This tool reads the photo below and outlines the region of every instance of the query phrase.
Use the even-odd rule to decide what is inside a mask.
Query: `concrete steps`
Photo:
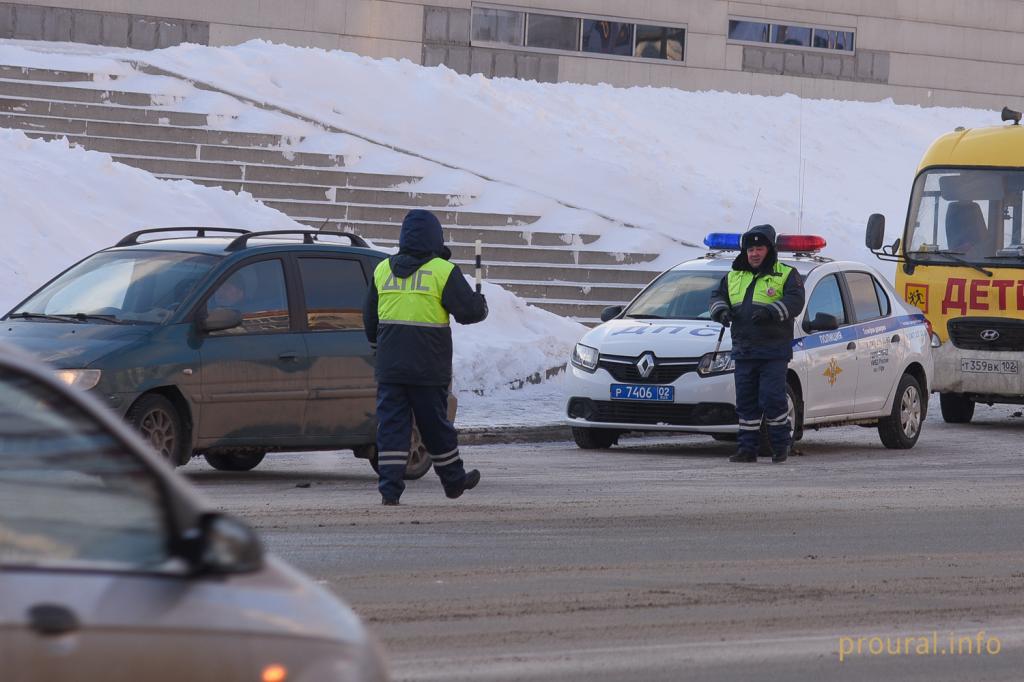
[[[588,323],[596,322],[604,306],[625,303],[658,273],[648,264],[658,256],[650,253],[613,254],[592,247],[599,235],[533,229],[540,217],[523,214],[498,214],[472,210],[470,195],[415,192],[416,176],[352,172],[341,155],[290,151],[300,140],[281,135],[217,129],[233,120],[229,117],[175,110],[178,97],[131,91],[117,76],[0,65],[0,127],[18,128],[31,137],[50,140],[63,137],[87,149],[109,153],[117,161],[168,179],[183,179],[236,192],[245,192],[311,227],[356,232],[383,247],[396,246],[402,220],[410,208],[431,208],[442,222],[454,259],[468,275],[473,272],[475,240],[484,242],[484,275],[537,306]]]

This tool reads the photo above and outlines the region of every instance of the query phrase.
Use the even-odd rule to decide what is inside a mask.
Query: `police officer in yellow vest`
[[[488,311],[484,295],[474,292],[457,266],[449,261],[451,251],[444,245],[442,227],[435,214],[425,210],[411,210],[400,228],[399,253],[379,263],[374,273],[374,285],[369,289],[363,312],[366,336],[377,349],[375,374],[378,385],[377,401],[379,490],[384,505],[397,505],[405,487],[403,478],[410,447],[413,414],[424,443],[447,496],[454,499],[476,486],[481,477],[477,469],[466,473],[459,452],[456,431],[447,416],[448,390],[452,377],[452,339],[449,316],[464,325],[484,321]]]
[[[793,320],[804,308],[805,296],[802,278],[794,268],[778,262],[775,246],[776,233],[772,225],[758,225],[742,235],[740,253],[733,262],[732,269],[712,294],[710,308],[712,318],[727,327],[731,325],[732,356],[735,361],[736,406],[739,424],[737,453],[729,459],[733,462],[756,462],[762,418],[766,421],[773,454],[773,464],[786,461],[792,446],[792,426],[789,421],[786,382],[787,366],[792,357]]]

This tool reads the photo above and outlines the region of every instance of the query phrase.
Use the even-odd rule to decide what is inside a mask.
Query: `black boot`
[[[460,498],[464,491],[474,489],[479,482],[481,477],[478,470],[474,469],[467,473],[461,484],[457,487],[445,491],[446,496],[451,499],[455,499]]]
[[[757,453],[755,452],[743,450],[739,450],[737,453],[730,457],[728,461],[732,462],[751,463],[756,463],[757,459]]]
[[[787,446],[772,456],[772,464],[778,464],[783,463],[787,460],[790,453],[791,448]]]

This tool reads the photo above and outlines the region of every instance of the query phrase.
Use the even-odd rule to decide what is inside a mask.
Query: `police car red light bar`
[[[808,235],[778,235],[776,242],[776,247],[778,251],[796,252],[813,252],[821,250],[827,245],[825,240],[822,236]]]

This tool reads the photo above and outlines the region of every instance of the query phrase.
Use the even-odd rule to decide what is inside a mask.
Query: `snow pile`
[[[794,96],[766,97],[716,92],[686,92],[672,89],[553,84],[459,75],[445,67],[427,68],[404,61],[369,59],[345,52],[293,47],[254,41],[238,46],[218,48],[185,45],[141,56],[155,65],[468,170],[688,242],[700,244],[706,232],[740,230],[748,223],[772,222],[780,232],[822,233],[831,241],[827,254],[876,262],[862,244],[867,215],[878,211],[888,215],[890,240],[900,233],[912,177],[923,151],[936,136],[957,126],[998,125],[998,114],[979,110],[898,106],[889,101],[876,103],[806,100]]]
[[[0,253],[0,307],[4,312],[59,272],[94,251],[111,246],[128,233],[142,228],[198,225],[277,229],[303,229],[287,216],[252,199],[248,194],[240,195],[183,181],[161,181],[144,171],[113,162],[108,154],[83,150],[62,139],[50,142],[27,138],[22,132],[0,128],[0,202],[5,212],[3,230],[4,249]]]
[[[507,388],[517,388],[534,377],[545,379],[547,372],[565,365],[576,342],[586,330],[584,326],[571,320],[528,305],[521,299],[499,287],[485,282],[482,290],[488,301],[489,314],[484,322],[473,325],[453,325],[455,390],[462,392],[471,391],[480,394]]]

